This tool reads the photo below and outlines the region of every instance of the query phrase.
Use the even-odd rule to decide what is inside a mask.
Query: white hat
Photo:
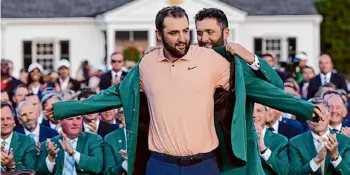
[[[42,74],[44,71],[42,66],[38,63],[33,63],[29,66],[28,71],[29,72],[31,72],[35,69],[39,69],[39,70]]]
[[[62,60],[59,60],[56,67],[56,71],[58,71],[61,67],[65,67],[69,69],[70,67],[70,62],[69,61],[65,59],[60,59]]]
[[[306,61],[307,59],[307,54],[304,52],[300,52],[294,57],[297,59],[302,61]]]

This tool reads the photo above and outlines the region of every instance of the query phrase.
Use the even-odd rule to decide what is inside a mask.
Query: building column
[[[191,30],[193,38],[193,43],[198,43],[198,42],[197,38],[198,40],[197,35],[196,28],[192,29],[194,30]]]
[[[110,59],[111,58],[109,58],[112,53],[115,52],[115,30],[108,26],[107,29],[106,34],[107,50],[107,63],[109,63]]]
[[[155,29],[151,28],[153,29],[149,29],[148,32],[148,47],[153,47],[157,45],[157,40],[156,36]]]

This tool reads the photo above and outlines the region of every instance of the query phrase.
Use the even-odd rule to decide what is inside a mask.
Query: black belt
[[[174,156],[160,153],[156,152],[152,152],[151,157],[157,160],[165,162],[172,164],[176,164],[180,166],[188,166],[193,165],[212,158],[216,156],[215,155],[214,151],[212,151],[208,153],[202,153],[190,156]]]

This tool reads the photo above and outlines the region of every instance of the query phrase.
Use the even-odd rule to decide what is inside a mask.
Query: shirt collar
[[[275,122],[272,126],[272,127],[276,133],[278,132],[279,122],[280,120],[281,122],[280,118],[279,120]]]
[[[162,47],[156,51],[158,51],[158,61],[160,62],[164,61],[168,61],[168,60],[164,55],[164,48]],[[188,61],[190,56],[192,56],[192,51],[194,46],[191,45],[187,53],[181,58],[178,60],[183,60]]]
[[[59,77],[60,84],[61,83],[68,83],[70,79],[70,77],[68,77],[64,80],[61,79],[63,78]]]
[[[38,123],[34,131],[32,132],[29,131],[25,128],[24,127],[25,135],[34,134],[35,136],[39,136],[40,131],[40,127]]]
[[[321,74],[322,79],[325,75],[327,77],[325,78],[330,78],[332,73],[331,71],[326,74],[321,73]]]
[[[12,139],[13,133],[14,132],[12,132],[9,137],[4,140],[1,138],[0,139],[0,144],[4,141],[6,141],[7,144],[10,144]]]
[[[330,124],[329,127],[331,130],[336,129],[336,130],[341,131],[342,127],[342,123],[340,123],[340,124],[333,128]]]
[[[312,131],[311,130],[312,137],[315,139],[313,140],[319,141],[320,136],[321,138],[325,138],[326,136],[330,134],[330,131],[327,129],[326,133],[321,136],[318,135]]]
[[[266,129],[267,130],[265,125],[262,131],[262,137],[264,138],[266,133]]]
[[[112,75],[113,80],[116,76],[117,75],[119,77],[121,77],[122,73],[122,69],[120,70],[117,72],[116,73],[113,69],[112,71],[111,69]]]

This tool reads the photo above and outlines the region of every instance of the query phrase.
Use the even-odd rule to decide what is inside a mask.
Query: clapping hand
[[[71,154],[73,151],[73,149],[69,141],[69,139],[66,134],[61,131],[61,132],[58,133],[63,137],[63,140],[59,140],[59,141],[61,145],[63,150],[69,154]]]
[[[12,148],[8,154],[6,152],[8,151],[1,151],[1,165],[4,166],[9,167],[7,168],[12,168],[16,165],[15,164],[13,152]]]
[[[96,134],[97,132],[97,125],[96,120],[92,120],[89,124],[88,122],[89,128],[88,126],[89,132],[94,133]]]
[[[336,160],[339,155],[338,148],[338,143],[336,137],[336,135],[334,134],[329,134],[328,137],[329,138],[325,140],[325,147],[327,150],[327,152],[333,161]]]
[[[59,149],[55,143],[51,141],[52,140],[48,138],[46,143],[46,147],[48,154],[48,158],[50,162],[54,162],[58,152],[59,152]]]

